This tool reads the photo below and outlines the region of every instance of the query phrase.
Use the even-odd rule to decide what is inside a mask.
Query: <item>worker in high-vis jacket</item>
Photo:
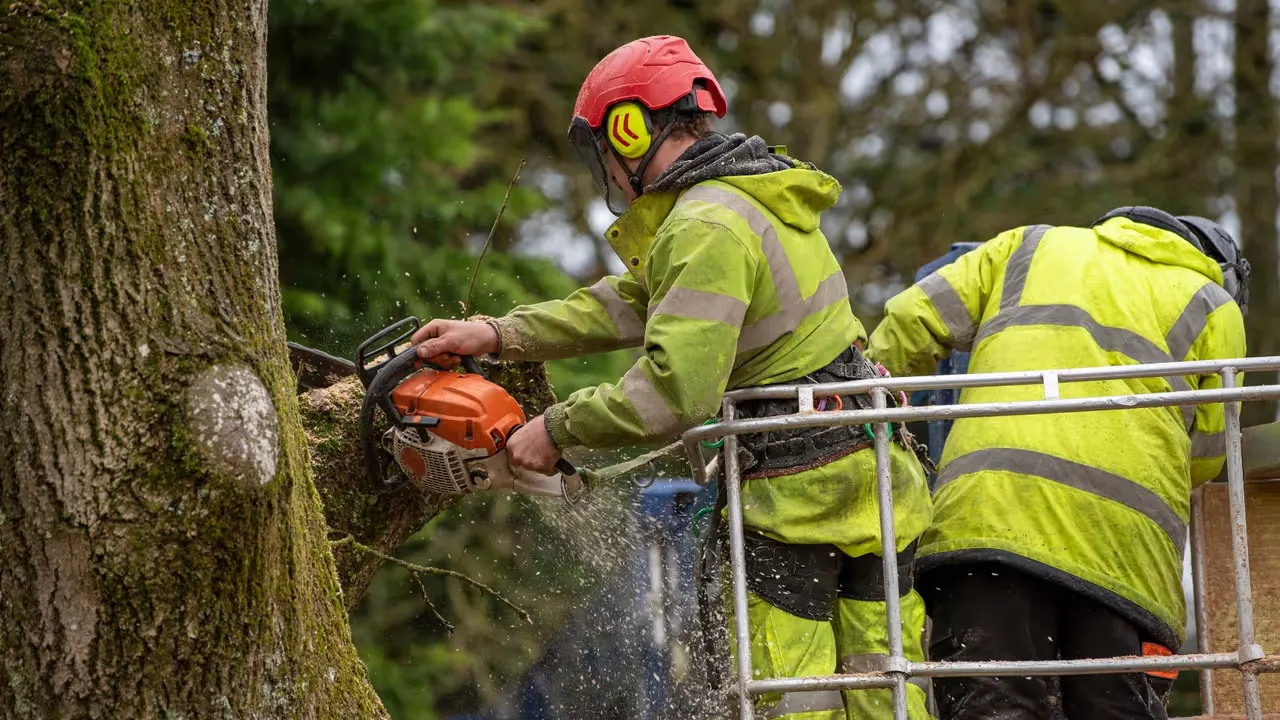
[[[836,180],[756,138],[712,132],[711,120],[726,113],[726,99],[712,74],[681,38],[662,36],[635,40],[610,53],[589,74],[577,98],[568,137],[617,219],[605,236],[627,269],[563,299],[518,308],[488,323],[434,320],[416,333],[420,355],[455,362],[459,355],[493,353],[505,360],[552,360],[626,348],[643,352],[619,382],[579,390],[515,433],[507,445],[513,464],[549,472],[565,447],[600,448],[667,441],[717,415],[725,390],[774,384],[870,378],[876,371],[855,346],[865,342],[865,330],[851,312],[845,277],[820,228],[820,214],[835,204],[842,190]],[[880,669],[888,651],[873,451],[863,428],[826,428],[743,437],[743,511],[747,533],[751,654],[757,679]],[[905,647],[919,661],[925,608],[912,585],[914,543],[930,522],[930,501],[922,465],[904,442],[894,442],[892,455]],[[892,717],[888,690],[770,694],[759,698],[760,717],[812,720]],[[744,403],[739,415],[754,417],[798,411],[794,401]],[[911,718],[926,718],[922,690],[910,686]],[[867,402],[865,397],[829,399],[828,410]]]
[[[932,617],[930,659],[942,661],[1043,660],[1172,654],[1184,643],[1186,617],[1181,581],[1191,490],[1219,474],[1224,462],[1224,409],[1220,404],[956,420],[947,439],[935,487],[935,517],[918,550],[919,581]],[[890,299],[867,353],[896,374],[927,374],[951,351],[971,351],[969,372],[983,373],[1237,358],[1246,355],[1242,316],[1247,300],[1248,265],[1231,235],[1215,223],[1198,217],[1176,217],[1152,208],[1128,207],[1112,211],[1090,227],[1022,227],[1003,233]],[[1070,720],[1164,718],[1172,672],[1042,677],[936,678],[934,687],[942,720],[1015,717],[1050,720],[1060,708]],[[1063,399],[1219,388],[1219,375],[1062,383],[1057,390]],[[963,389],[961,403],[1043,400],[1046,385]]]

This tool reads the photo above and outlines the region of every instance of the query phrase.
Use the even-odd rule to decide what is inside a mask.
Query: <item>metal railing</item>
[[[1263,720],[1258,673],[1280,671],[1280,662],[1270,662],[1254,638],[1253,603],[1248,556],[1239,403],[1280,397],[1280,385],[1237,387],[1237,373],[1280,369],[1280,356],[1212,361],[1182,362],[1058,370],[874,379],[825,384],[788,385],[736,390],[725,395],[721,422],[691,429],[682,436],[695,480],[704,486],[723,462],[729,535],[730,570],[737,666],[736,694],[741,720],[754,720],[753,697],[768,693],[888,688],[892,690],[894,720],[907,720],[906,684],[909,677],[1032,676],[1233,668],[1242,672],[1246,719]],[[1181,655],[1042,661],[911,662],[904,656],[889,456],[890,436],[887,424],[913,421],[1198,405],[1225,402],[1226,463],[1237,601],[1238,649],[1233,653],[1202,653]],[[747,608],[744,538],[737,436],[772,430],[873,423],[889,655],[880,671],[824,676],[753,679]],[[1027,385],[1043,384],[1046,399],[917,407],[887,408],[888,393],[899,391]],[[1059,383],[1098,380],[1174,377],[1220,374],[1223,388],[1063,399],[1058,394]],[[736,420],[737,402],[765,398],[798,400],[798,413],[754,419]],[[813,398],[866,393],[872,395],[872,410],[815,411]],[[723,437],[722,450],[704,467],[700,441]],[[1197,559],[1192,572],[1200,573]]]

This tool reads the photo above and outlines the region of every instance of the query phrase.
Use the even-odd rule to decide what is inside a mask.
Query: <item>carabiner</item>
[[[713,442],[706,440],[700,440],[700,444],[704,447],[711,449],[721,448],[724,443],[724,438],[722,437],[718,440]],[[713,425],[718,423],[717,418],[710,418],[703,422],[701,426]]]

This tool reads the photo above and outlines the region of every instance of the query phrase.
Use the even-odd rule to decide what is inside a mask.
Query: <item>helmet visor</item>
[[[588,169],[592,177],[593,183],[613,214],[620,215],[625,211],[629,204],[624,193],[612,181],[608,171],[602,148],[603,138],[595,133],[583,117],[574,117],[569,129],[569,140],[579,159]]]

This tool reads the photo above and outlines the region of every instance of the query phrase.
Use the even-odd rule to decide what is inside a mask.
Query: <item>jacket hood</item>
[[[820,214],[834,205],[839,198],[842,188],[834,178],[808,165],[759,174],[717,177],[713,179],[730,185],[751,196],[767,208],[784,223],[803,232],[813,232],[819,228]],[[605,233],[606,240],[633,276],[642,283],[645,278],[643,262],[655,233],[674,207],[683,190],[646,192],[630,206]]]
[[[1222,270],[1215,261],[1174,233],[1122,217],[1115,217],[1092,229],[1099,238],[1126,251],[1157,263],[1184,267],[1198,272],[1219,285],[1223,284]]]
[[[717,180],[738,188],[761,203],[786,224],[806,233],[819,229],[820,214],[835,205],[842,191],[839,182],[829,175],[811,167],[798,167],[759,175],[731,176],[722,177]]]

